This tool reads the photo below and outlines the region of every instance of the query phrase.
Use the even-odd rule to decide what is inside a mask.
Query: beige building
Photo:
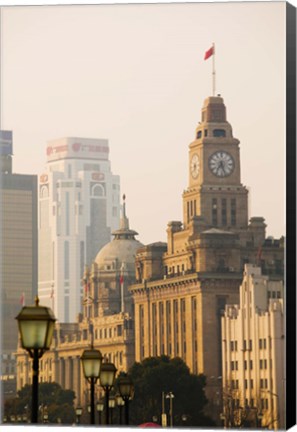
[[[134,338],[134,321],[131,295],[128,291],[128,285],[135,282],[135,256],[136,250],[143,245],[135,239],[136,231],[130,230],[124,202],[123,207],[123,215],[120,222],[120,228],[113,232],[114,239],[100,250],[90,268],[86,268],[83,281],[84,296],[83,313],[79,315],[76,323],[57,323],[51,350],[45,353],[40,362],[40,382],[57,382],[65,389],[73,389],[76,394],[76,403],[85,406],[89,399],[89,386],[83,374],[80,358],[84,349],[88,348],[93,340],[94,347],[100,350],[104,358],[114,363],[118,371],[126,371],[135,361]],[[18,390],[31,381],[31,361],[24,350],[19,347],[17,355],[17,365],[18,369],[17,384]],[[99,397],[100,389],[98,385],[97,392]]]
[[[208,377],[207,394],[210,399],[215,397],[221,385],[217,378],[222,375],[221,330],[221,316],[227,304],[239,303],[239,288],[245,263],[259,263],[265,273],[279,279],[283,278],[284,250],[284,240],[266,239],[264,218],[259,217],[248,218],[248,190],[241,182],[239,140],[233,137],[232,128],[226,117],[226,110],[222,97],[208,97],[203,104],[201,119],[196,129],[195,138],[189,146],[189,180],[188,187],[183,194],[183,222],[173,221],[168,223],[167,233],[168,243],[154,243],[141,248],[136,254],[136,284],[130,287],[135,302],[135,353],[136,361],[140,361],[146,357],[164,354],[182,357],[193,373],[203,373]]]
[[[285,341],[284,308],[283,300],[284,296],[282,281],[270,280],[267,276],[263,276],[259,267],[249,264],[245,266],[243,281],[240,287],[240,299],[238,305],[226,305],[224,315],[222,319],[223,363],[223,398],[224,404],[223,413],[226,427],[244,425],[247,420],[255,427],[260,426],[271,429],[285,429],[285,387]]]

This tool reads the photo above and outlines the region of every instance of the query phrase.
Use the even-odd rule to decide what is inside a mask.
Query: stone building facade
[[[247,421],[255,428],[262,426],[266,428],[279,430],[285,428],[285,358],[284,290],[282,281],[270,280],[268,276],[263,276],[259,267],[247,263],[244,273],[243,281],[240,287],[240,300],[238,305],[227,304],[222,318],[223,366],[222,384],[224,405],[223,410],[225,426],[229,427],[237,420],[237,427]]]
[[[240,286],[245,263],[259,263],[265,274],[269,274],[271,278],[279,279],[283,278],[284,252],[284,239],[276,240],[266,237],[264,217],[253,217],[248,221],[248,190],[241,182],[239,140],[233,137],[232,128],[226,117],[226,109],[222,97],[208,97],[203,104],[201,121],[196,129],[195,139],[189,146],[189,184],[183,195],[183,222],[173,220],[167,224],[167,245],[158,243],[145,246],[139,250],[136,256],[136,283],[130,287],[135,305],[135,353],[136,361],[140,361],[146,357],[164,354],[182,357],[193,373],[204,373],[207,377],[207,396],[212,399],[219,390],[221,385],[216,378],[222,376],[221,317],[226,304],[238,303]]]

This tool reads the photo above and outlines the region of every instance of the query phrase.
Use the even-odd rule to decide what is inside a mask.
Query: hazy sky
[[[188,146],[194,138],[204,99],[212,94],[212,60],[203,61],[204,54],[214,41],[216,45],[216,92],[223,96],[227,109],[227,117],[233,128],[233,135],[240,140],[242,183],[249,188],[250,216],[264,216],[267,224],[267,235],[278,237],[285,233],[285,2],[245,2],[239,3],[157,4],[146,5],[30,6],[4,8],[2,15],[2,57],[1,61],[2,81],[2,129],[14,130],[14,172],[42,174],[46,160],[46,144],[48,140],[69,136],[109,139],[112,172],[121,176],[121,193],[127,196],[127,212],[131,227],[139,233],[138,239],[144,243],[166,240],[166,227],[169,220],[182,220],[182,192],[188,185]]]

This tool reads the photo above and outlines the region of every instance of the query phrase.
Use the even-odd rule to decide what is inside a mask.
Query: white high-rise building
[[[104,139],[64,138],[48,142],[47,151],[47,163],[45,172],[40,176],[39,187],[39,248],[38,291],[41,304],[47,305],[52,308],[57,319],[61,322],[74,322],[81,310],[83,293],[82,280],[85,265],[90,265],[102,246],[109,242],[111,238],[111,231],[118,229],[120,214],[120,177],[111,173],[108,141]]]
[[[261,268],[251,264],[245,264],[243,281],[240,287],[240,305],[226,305],[224,314],[222,318],[223,390],[223,413],[226,427],[260,427],[279,430],[285,427],[284,399],[285,395],[285,331],[284,308],[284,289],[282,281],[271,279],[267,276],[262,275]]]

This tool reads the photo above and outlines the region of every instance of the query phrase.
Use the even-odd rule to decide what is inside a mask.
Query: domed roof
[[[123,195],[123,213],[120,222],[120,228],[111,234],[114,235],[114,239],[103,247],[98,253],[95,259],[95,262],[101,270],[105,270],[107,265],[112,262],[116,261],[116,268],[112,270],[119,270],[124,263],[126,270],[135,271],[135,257],[137,249],[143,246],[142,243],[135,239],[135,237],[138,233],[134,230],[130,230],[129,225],[129,221],[126,216],[125,201],[125,195]]]

